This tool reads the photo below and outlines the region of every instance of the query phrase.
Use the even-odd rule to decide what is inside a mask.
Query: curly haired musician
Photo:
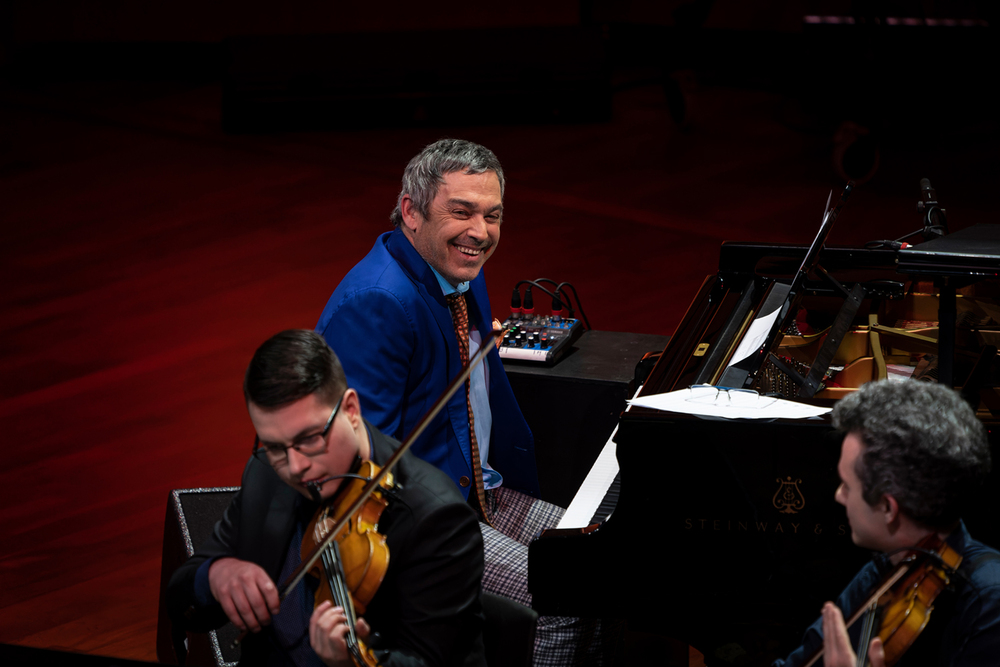
[[[845,435],[838,470],[841,481],[834,498],[845,507],[855,545],[881,553],[857,574],[835,602],[825,603],[820,619],[807,629],[801,646],[776,665],[802,666],[821,645],[824,649],[823,664],[854,667],[862,622],[857,622],[847,631],[844,618],[859,608],[891,569],[904,557],[904,551],[932,534],[945,541],[963,560],[952,578],[953,589],[939,595],[926,628],[902,656],[898,665],[971,666],[1000,664],[1000,553],[972,538],[960,516],[990,468],[991,458],[984,426],[958,394],[946,386],[910,380],[871,382],[838,403],[833,412],[834,426]],[[877,636],[867,649],[873,667],[884,665],[884,648]]]

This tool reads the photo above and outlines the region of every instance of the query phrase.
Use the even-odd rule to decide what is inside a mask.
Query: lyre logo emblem
[[[789,475],[784,482],[779,478],[775,480],[779,482],[779,486],[773,498],[773,506],[782,513],[787,514],[794,514],[803,509],[805,505],[805,499],[797,485],[803,481],[800,479],[792,480]]]

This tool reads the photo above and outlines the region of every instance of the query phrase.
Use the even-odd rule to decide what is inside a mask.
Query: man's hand
[[[310,620],[310,644],[313,649],[325,663],[331,667],[344,667],[353,665],[352,659],[348,653],[346,639],[348,628],[346,615],[342,607],[335,607],[328,601],[323,601],[314,611]],[[355,631],[359,639],[363,640],[367,638],[370,632],[369,626],[364,619],[358,618],[355,625]]]
[[[272,614],[278,613],[280,602],[277,588],[266,572],[256,564],[234,558],[221,558],[210,564],[208,576],[210,589],[213,596],[220,604],[230,621],[241,630],[260,631],[262,626],[270,624]]]
[[[822,629],[824,640],[824,666],[829,667],[856,667],[857,657],[851,645],[842,612],[833,602],[826,602],[822,610]],[[884,667],[885,656],[881,639],[876,636],[871,642],[868,652],[868,659],[873,667]]]

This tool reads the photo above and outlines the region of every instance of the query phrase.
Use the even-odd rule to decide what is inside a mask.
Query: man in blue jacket
[[[497,157],[484,146],[461,140],[444,139],[429,145],[411,160],[404,173],[401,191],[391,218],[395,230],[380,235],[370,253],[345,276],[325,306],[316,328],[339,353],[347,374],[358,389],[365,414],[380,430],[393,437],[404,439],[462,366],[463,361],[474,355],[493,327],[482,267],[498,246],[503,215],[504,175]],[[412,452],[449,474],[480,516],[486,551],[485,589],[530,605],[527,589],[527,543],[542,529],[556,525],[564,510],[537,499],[539,492],[532,435],[518,407],[496,349],[479,367],[413,446]],[[577,619],[544,619],[540,619],[535,664],[565,664],[582,661],[572,654],[582,650]]]

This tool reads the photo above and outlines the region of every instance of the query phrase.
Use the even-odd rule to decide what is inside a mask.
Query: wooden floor
[[[0,421],[8,455],[0,471],[0,641],[153,660],[163,518],[169,489],[236,484],[254,438],[240,391],[242,372],[256,345],[280,329],[313,326],[332,289],[386,227],[403,166],[426,143],[446,134],[467,137],[494,148],[506,167],[508,183],[503,242],[487,269],[494,314],[501,317],[515,280],[542,277],[574,282],[595,329],[670,334],[704,276],[714,271],[723,240],[807,241],[815,232],[829,189],[843,185],[830,167],[831,133],[802,131],[795,99],[773,93],[688,82],[689,122],[681,129],[671,118],[660,86],[626,87],[615,96],[614,121],[600,124],[386,130],[233,137],[220,132],[217,85],[87,83],[2,90],[0,133]],[[832,237],[833,245],[901,236],[920,224],[914,211],[920,177],[931,178],[955,228],[996,220],[997,144],[994,136],[962,132],[925,149],[902,137],[883,147],[879,172],[851,201]]]

